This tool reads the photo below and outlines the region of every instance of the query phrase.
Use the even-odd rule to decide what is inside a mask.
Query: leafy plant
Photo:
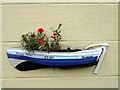
[[[53,38],[53,41],[51,41],[50,46],[50,50],[53,51],[57,51],[61,49],[61,45],[60,47],[59,41],[61,40],[61,34],[60,27],[63,25],[61,24],[60,23],[57,29],[53,31],[53,35],[50,37]]]
[[[26,34],[23,34],[22,37],[21,43],[25,50],[29,51],[27,52],[32,52],[30,51],[34,52],[34,50],[49,51],[47,52],[53,51],[57,51],[61,49],[61,47],[59,43],[59,42],[61,39],[61,33],[60,28],[62,25],[63,24],[59,24],[58,28],[55,30],[53,30],[53,35],[51,36],[52,40],[52,41],[49,42],[49,39],[46,34],[45,34],[43,29],[41,28],[40,27],[37,31],[37,35],[35,32],[31,32]]]
[[[32,33],[23,34],[22,37],[21,43],[24,48],[25,49],[29,51],[29,52],[32,51],[33,51],[39,48],[39,43],[37,42],[35,33],[34,32]]]

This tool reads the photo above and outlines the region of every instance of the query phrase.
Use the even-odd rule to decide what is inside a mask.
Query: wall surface
[[[2,72],[3,78],[3,88],[58,88],[65,88],[69,87],[74,88],[96,88],[94,87],[101,88],[117,88],[118,86],[118,4],[116,3],[88,3],[90,4],[84,3],[35,3],[37,4],[30,3],[32,4],[8,3],[4,3],[2,7],[2,19],[3,17],[2,25],[3,29],[2,30],[2,60],[3,60],[2,64],[3,74]],[[22,34],[28,32],[36,31],[38,27],[43,27],[48,35],[52,34],[52,30],[49,28],[56,28],[59,23],[63,23],[62,30],[62,40],[61,42],[62,46],[77,47],[81,47],[91,45],[89,44],[102,43],[107,42],[109,45],[107,52],[105,56],[99,72],[97,75],[92,74],[93,70],[94,70],[95,66],[84,68],[70,69],[70,70],[55,68],[48,68],[29,71],[24,71],[26,72],[19,71],[12,67],[6,55],[6,48],[21,46],[19,41]]]
[[[2,87],[2,5],[0,5],[0,90]],[[0,1],[0,3],[1,3],[1,2]]]

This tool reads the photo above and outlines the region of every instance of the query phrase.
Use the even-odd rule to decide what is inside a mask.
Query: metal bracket
[[[99,58],[98,57],[98,62],[93,72],[93,74],[97,74],[99,70],[103,60],[104,56],[106,52],[106,48],[108,48],[106,46],[102,46],[102,52]]]

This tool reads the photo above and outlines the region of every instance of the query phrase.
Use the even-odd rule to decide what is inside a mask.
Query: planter
[[[14,67],[20,63],[23,62],[28,61],[34,63],[40,64],[41,65],[57,67],[73,67],[77,66],[86,65],[88,64],[97,62],[96,65],[96,69],[95,67],[94,73],[97,73],[101,64],[106,51],[106,47],[109,45],[105,43],[106,44],[97,44],[89,46],[85,48],[81,51],[71,52],[54,52],[38,51],[33,52],[35,53],[30,53],[25,50],[22,48],[15,48],[7,49],[7,55],[12,65],[14,65]]]

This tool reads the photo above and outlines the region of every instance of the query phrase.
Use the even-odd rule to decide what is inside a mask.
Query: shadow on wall
[[[78,66],[70,67],[56,67],[43,65],[38,64],[27,61],[25,62],[23,62],[19,64],[15,67],[17,70],[24,71],[32,70],[44,68],[55,68],[68,69],[80,68],[92,66],[97,64],[97,61],[92,63],[82,65]]]

